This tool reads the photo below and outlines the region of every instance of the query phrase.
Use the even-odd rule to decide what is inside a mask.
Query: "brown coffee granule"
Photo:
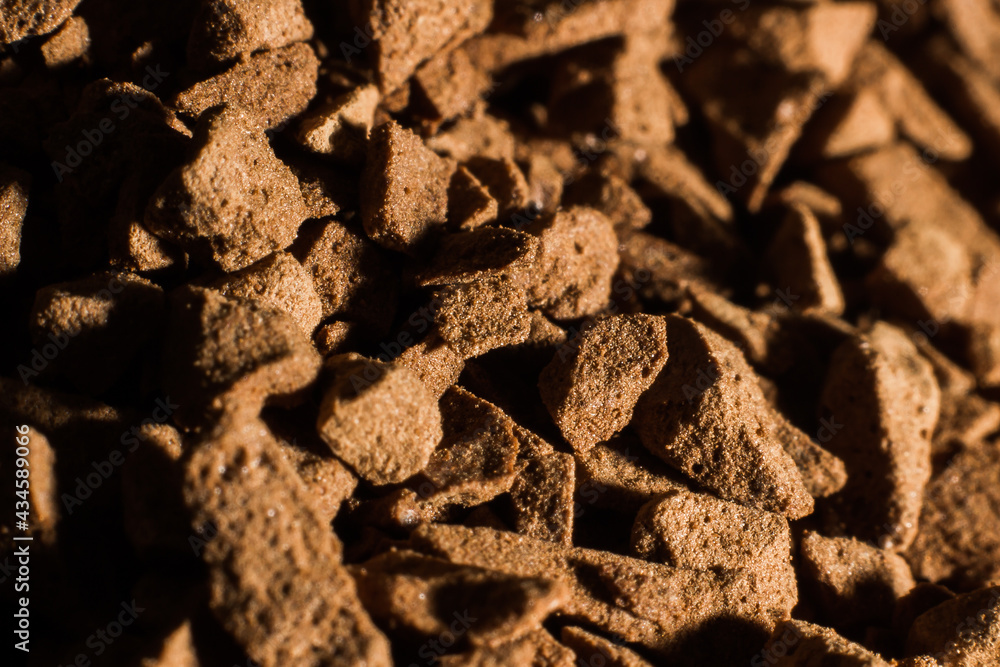
[[[20,251],[22,226],[28,207],[28,197],[31,179],[27,173],[0,164],[0,277],[14,273],[18,266],[21,258]]]
[[[435,314],[435,331],[461,358],[468,359],[482,355],[494,349],[522,343],[529,337],[530,329],[527,295],[524,288],[505,276],[499,276],[468,283],[449,286],[438,293],[440,305]]]
[[[460,48],[453,51],[440,53],[423,64],[414,74],[413,83],[426,103],[426,115],[429,119],[423,122],[425,126],[436,129],[441,123],[451,120],[462,115],[480,101],[480,96],[491,88],[491,81],[487,74],[474,66],[466,52]]]
[[[448,192],[448,199],[449,205],[448,216],[449,228],[469,231],[479,228],[497,219],[499,210],[498,202],[493,197],[485,186],[464,166],[459,166],[452,177]]]
[[[610,553],[575,547],[571,548],[510,533],[481,528],[428,524],[418,528],[410,537],[413,548],[458,564],[486,567],[517,576],[543,576],[563,582],[570,588],[571,596],[560,613],[560,617],[584,622],[660,653],[668,654],[682,645],[695,641],[698,629],[721,615],[738,618],[750,626],[769,632],[777,622],[787,618],[795,600],[775,600],[770,591],[766,592],[755,576],[740,571],[710,572],[676,569]],[[739,654],[748,636],[734,634],[728,646],[717,646],[715,655]]]
[[[799,620],[789,620],[778,626],[769,642],[761,653],[762,659],[770,658],[775,666],[782,667],[810,667],[818,663],[822,664],[841,665],[845,667],[892,667],[892,665],[858,644],[848,640],[828,628]]]
[[[724,499],[797,518],[812,512],[813,503],[793,462],[777,439],[772,416],[753,371],[737,348],[713,332],[685,318],[667,316],[667,333],[670,358],[651,389],[640,399],[635,412],[635,425],[645,448]]]
[[[165,317],[165,297],[161,287],[143,278],[129,273],[105,272],[71,282],[47,286],[37,292],[30,316],[29,327],[33,339],[39,347],[56,342],[61,348],[58,358],[52,360],[53,368],[83,390],[98,394],[105,392],[136,363],[136,359],[159,333]]]
[[[737,345],[748,361],[759,366],[767,367],[772,348],[777,347],[776,342],[778,325],[774,317],[766,313],[752,311],[736,304],[697,282],[693,282],[685,289],[689,298],[685,314]]]
[[[494,648],[486,647],[473,649],[463,653],[443,656],[438,662],[443,667],[505,667],[509,665],[530,665],[534,667],[571,667],[575,665],[571,653],[559,644],[546,630],[539,628],[520,638]]]
[[[454,625],[464,630],[463,641],[475,646],[495,647],[521,637],[530,632],[555,610],[563,606],[569,597],[569,591],[560,581],[545,577],[521,577],[478,567],[455,564],[413,552],[391,550],[350,569],[357,583],[360,598],[374,618],[398,631],[422,637],[437,637]]]
[[[455,385],[447,390],[441,399],[440,404],[444,432],[440,445],[432,454],[421,475],[433,485],[434,493],[426,500],[434,505],[444,502],[472,506],[486,501],[509,490],[515,478],[519,443],[513,432],[514,422],[499,408]]]
[[[55,30],[70,17],[80,0],[2,0],[0,7],[3,11],[0,17],[0,45],[12,44],[28,37],[48,34]]]
[[[354,323],[342,321],[332,321],[319,327],[312,338],[317,350],[324,358],[334,354],[344,353],[358,338],[358,326]]]
[[[616,175],[597,172],[589,172],[580,179],[573,182],[565,192],[564,204],[568,206],[586,206],[596,209],[610,219],[620,237],[628,236],[627,231],[643,229],[652,221],[652,213],[634,189],[625,181]]]
[[[844,487],[848,478],[844,462],[816,443],[808,436],[789,422],[785,417],[775,410],[772,414],[774,432],[786,452],[796,465],[806,489],[813,498],[821,498],[833,495]]]
[[[781,68],[766,66],[765,61],[746,54],[736,60],[733,52],[719,48],[708,50],[688,68],[686,77],[681,82],[700,104],[709,121],[714,141],[715,162],[719,173],[724,175],[720,189],[744,202],[752,213],[759,211],[766,195],[792,147],[799,138],[807,121],[829,93],[829,86],[824,75],[816,71],[793,73]]]
[[[638,314],[608,317],[599,321],[574,341],[559,349],[552,361],[539,376],[539,387],[542,399],[566,440],[576,449],[584,452],[597,443],[607,440],[630,422],[633,409],[641,394],[650,387],[668,359],[668,341],[665,321],[660,317]]]
[[[337,220],[327,220],[320,224],[304,226],[292,250],[303,266],[312,273],[313,283],[322,303],[323,319],[336,315],[363,323],[375,335],[383,336],[396,309],[396,274],[386,253],[355,229]]]
[[[801,562],[800,571],[816,592],[825,620],[835,627],[845,627],[857,625],[889,625],[897,601],[911,590],[915,584],[908,565],[902,557],[851,538],[829,538],[813,532],[806,532],[800,547]]]
[[[447,222],[448,192],[453,166],[426,147],[421,139],[411,131],[403,128],[393,120],[374,129],[369,144],[367,158],[361,181],[362,194],[360,203],[361,215],[367,233],[372,240],[390,249],[413,254],[434,227],[442,226]]]
[[[316,377],[321,361],[312,344],[297,323],[285,313],[255,302],[227,298],[214,290],[185,286],[171,295],[171,310],[163,354],[164,388],[181,403],[173,417],[178,423],[187,427],[198,425],[227,412],[256,416],[268,399],[292,394],[311,384]]]
[[[328,522],[332,522],[337,515],[343,503],[352,496],[358,484],[358,478],[339,460],[330,456],[322,456],[313,449],[307,449],[294,442],[288,443],[282,439],[278,439],[282,454],[294,468],[311,495],[320,517]]]
[[[450,50],[473,35],[483,31],[489,24],[493,16],[493,4],[485,0],[476,0],[470,3],[453,0],[423,0],[405,2],[401,0],[366,0],[360,4],[358,16],[370,17],[370,28],[376,39],[374,44],[376,69],[380,88],[386,93],[396,90],[415,72],[420,64],[441,52]]]
[[[54,69],[64,67],[79,59],[86,58],[90,47],[91,41],[89,29],[85,20],[81,17],[73,16],[68,19],[57,32],[48,39],[40,48],[47,67]]]
[[[987,151],[994,160],[1000,153],[1000,94],[987,71],[960,51],[946,35],[936,35],[927,41],[927,54],[932,64],[930,68],[921,72],[922,78],[925,74],[930,75],[932,83],[938,86],[951,103],[950,107],[963,127],[967,128],[975,141],[977,149],[981,147]]]
[[[300,0],[266,0],[262,3],[245,0],[210,0],[202,3],[194,20],[187,46],[188,61],[196,67],[205,67],[226,62],[257,51],[278,49],[296,42],[309,40],[313,35],[313,26],[303,11]]]
[[[632,232],[623,239],[620,248],[621,265],[619,270],[629,285],[634,285],[636,293],[645,298],[652,299],[668,304],[676,304],[686,298],[689,283],[699,282],[710,286],[714,292],[720,290],[713,276],[717,270],[711,262],[675,244],[658,237],[642,232]]]
[[[819,221],[809,209],[800,205],[793,205],[788,211],[782,223],[767,249],[766,260],[770,266],[776,287],[796,296],[790,307],[807,312],[815,311],[837,315],[842,314],[845,304],[840,286],[829,260]]]
[[[395,361],[399,364],[409,368],[415,372],[434,396],[439,397],[450,387],[456,383],[464,367],[464,362],[461,356],[446,342],[438,338],[431,336],[426,339],[406,349]]]
[[[571,664],[602,664],[608,667],[652,667],[650,663],[628,648],[575,626],[566,626],[561,630],[560,637],[561,642],[571,648],[576,655],[577,660]]]
[[[263,305],[285,312],[299,324],[307,336],[311,336],[322,319],[323,312],[322,303],[314,288],[312,276],[291,254],[278,252],[244,269],[230,274],[212,283],[212,287],[227,297],[259,301]]]
[[[262,130],[245,113],[228,108],[207,114],[199,123],[190,162],[173,172],[151,198],[144,222],[153,233],[179,245],[200,258],[212,260],[227,272],[244,268],[274,251],[288,247],[294,239],[298,228],[307,215],[297,180],[290,170],[275,156]]]
[[[199,663],[198,653],[191,630],[191,625],[189,621],[185,621],[163,640],[162,649],[156,658],[143,658],[140,667],[198,667]]]
[[[915,620],[906,640],[906,652],[911,655],[924,654],[931,655],[945,664],[957,667],[971,667],[992,664],[1000,653],[1000,587],[992,586],[973,591],[944,602],[921,615]]]
[[[575,207],[539,219],[528,227],[527,231],[539,238],[541,245],[538,274],[530,289],[530,302],[555,319],[572,319],[597,313],[605,306],[611,294],[612,278],[618,265],[617,240],[612,224],[604,215],[594,210],[581,207]]]
[[[375,123],[375,114],[380,98],[377,88],[372,85],[358,87],[336,98],[330,104],[308,113],[301,119],[296,136],[299,143],[311,151],[353,164],[360,163],[364,160],[370,135]]]
[[[528,442],[541,440],[518,426],[514,431],[519,443],[522,459],[519,463],[519,469],[510,491],[513,508],[513,527],[516,532],[533,538],[551,541],[568,546],[572,544],[574,518],[575,473],[576,465],[572,455],[560,452],[526,454],[526,450],[533,445]]]
[[[979,586],[1000,576],[1000,519],[996,511],[1000,498],[1000,490],[995,482],[997,467],[1000,463],[1000,442],[993,439],[962,447],[934,477],[924,490],[917,536],[905,554],[916,576],[936,582],[956,582],[965,587]]]
[[[804,206],[822,221],[838,220],[842,214],[843,208],[840,200],[829,192],[810,182],[799,180],[779,190],[771,191],[764,205],[783,205],[789,208],[796,206]]]
[[[925,336],[913,335],[912,339],[923,357],[932,365],[941,393],[941,407],[932,442],[932,456],[936,459],[935,468],[940,467],[940,456],[952,453],[955,448],[974,447],[1000,428],[1000,405],[983,398],[975,392],[976,381],[973,375],[953,362],[931,345]]]
[[[324,394],[317,421],[317,431],[333,452],[363,478],[375,484],[387,484],[403,481],[426,466],[430,456],[442,437],[441,416],[435,397],[414,372],[400,364],[388,363],[349,353],[328,358],[325,370],[332,376]]]
[[[528,207],[530,194],[528,182],[514,160],[508,158],[496,159],[479,156],[474,156],[465,162],[464,166],[484,185],[490,194],[498,203],[498,216],[502,219],[507,219]]]
[[[475,156],[497,159],[513,159],[515,155],[515,140],[508,123],[489,114],[477,107],[478,111],[470,117],[457,120],[453,126],[428,139],[427,146],[440,155],[463,163]]]
[[[721,194],[687,158],[680,150],[673,146],[650,146],[643,149],[647,152],[644,160],[639,163],[639,174],[643,180],[661,194],[678,200],[693,211],[699,220],[706,224],[729,223],[733,217],[732,207],[727,198]]]
[[[134,452],[129,453],[122,464],[122,491],[125,529],[132,547],[144,557],[160,553],[188,553],[192,547],[188,539],[191,533],[188,518],[182,511],[182,500],[178,490],[183,482],[182,457],[185,451],[183,435],[168,424],[141,424],[137,433],[132,435],[137,445]]]
[[[872,5],[864,2],[847,2],[834,5],[822,5],[763,7],[750,7],[748,11],[735,12],[735,20],[732,26],[732,36],[744,41],[765,62],[782,67],[790,72],[819,72],[823,74],[829,87],[834,89],[847,77],[876,21],[877,13]]]
[[[411,530],[418,525],[444,519],[453,507],[475,507],[511,490],[518,472],[519,439],[514,433],[517,426],[501,409],[458,386],[453,386],[443,394],[440,405],[444,433],[441,442],[420,474],[409,481],[407,486],[362,507],[362,520],[388,528],[403,528]]]
[[[478,282],[510,277],[514,283],[522,284],[531,280],[537,264],[541,245],[535,237],[527,233],[496,227],[481,227],[472,231],[449,234],[441,240],[436,251],[424,269],[416,278],[420,286],[449,285]]]
[[[686,488],[681,476],[657,458],[648,453],[636,437],[629,435],[622,435],[595,446],[585,453],[577,452],[575,456],[577,465],[577,495],[580,503],[615,509],[623,513],[634,516],[642,506],[657,496]]]
[[[276,128],[304,111],[316,93],[316,84],[319,62],[311,46],[303,42],[286,47],[258,52],[233,65],[229,70],[193,85],[176,96],[174,104],[182,113],[198,118],[210,109],[223,105],[242,111],[263,130]]]
[[[724,570],[747,569],[760,573],[762,578],[771,578],[794,596],[795,584],[790,562],[791,539],[787,520],[779,515],[738,505],[707,495],[678,489],[653,499],[639,510],[632,529],[631,550],[637,557],[682,569],[705,570]]]
[[[883,548],[898,551],[906,548],[917,534],[921,494],[930,475],[930,441],[939,411],[940,393],[930,365],[923,359],[905,334],[890,325],[879,323],[867,334],[854,337],[839,346],[832,357],[821,400],[821,413],[842,425],[825,446],[844,461],[848,475],[847,485],[830,500],[830,521],[847,534],[874,542]]]
[[[194,448],[185,466],[184,496],[196,531],[211,530],[214,535],[204,546],[201,557],[208,564],[210,592],[209,603],[216,617],[253,660],[266,665],[306,663],[310,664],[390,666],[389,642],[375,627],[358,598],[353,580],[340,562],[341,543],[323,521],[302,482],[282,456],[265,425],[252,419],[229,423],[225,421]]]

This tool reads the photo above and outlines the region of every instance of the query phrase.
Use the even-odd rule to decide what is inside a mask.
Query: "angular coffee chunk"
[[[389,249],[412,253],[432,229],[447,223],[448,203],[448,191],[453,167],[426,147],[420,138],[393,121],[376,127],[370,138],[365,168],[362,174],[361,216],[367,233],[373,240]]]
[[[353,353],[332,357],[326,361],[326,369],[333,377],[324,394],[317,422],[319,434],[337,456],[346,462],[363,478],[375,484],[385,484],[403,481],[425,467],[442,437],[441,416],[436,399],[415,373],[405,366],[366,358]]]
[[[389,551],[350,569],[357,583],[360,598],[374,618],[399,630],[423,637],[436,637],[456,627],[472,645],[495,647],[529,633],[551,613],[565,604],[570,592],[560,581],[545,577],[523,577],[508,575],[495,570],[457,564],[409,551]]]
[[[0,45],[8,45],[31,36],[42,35],[52,32],[70,17],[80,0],[3,0],[0,7],[3,11],[0,17]]]
[[[588,665],[597,663],[606,665],[610,667],[650,667],[650,663],[626,647],[614,643],[604,638],[577,627],[567,626],[562,629],[560,636],[562,643],[568,646],[575,652],[578,662]]]
[[[278,252],[248,267],[214,282],[213,287],[227,297],[258,301],[267,306],[284,312],[294,319],[307,335],[311,335],[321,321],[323,313],[321,301],[314,288],[312,276],[293,256],[284,252]]]
[[[512,279],[505,276],[500,276],[469,283],[449,286],[439,293],[440,307],[435,316],[436,332],[463,360],[479,356],[494,349],[524,342],[529,336],[531,324],[528,309],[528,298],[525,290]]]
[[[643,444],[651,452],[724,499],[797,518],[812,512],[813,502],[794,463],[776,437],[775,420],[751,368],[735,346],[702,326],[682,317],[668,316],[667,321],[667,338],[670,348],[670,358],[651,388],[640,400],[635,413],[635,424]]]
[[[360,163],[364,158],[368,140],[375,121],[375,114],[380,98],[377,88],[372,85],[359,87],[336,98],[329,104],[309,113],[302,118],[297,134],[297,140],[310,151],[352,163]]]
[[[224,105],[239,109],[263,129],[275,129],[304,111],[316,93],[316,84],[319,62],[311,46],[303,42],[286,47],[255,53],[245,60],[238,62],[222,73],[193,85],[176,96],[174,104],[182,113],[198,118],[212,108]]]
[[[705,660],[714,661],[742,655],[759,645],[760,638],[749,627],[769,633],[779,621],[787,619],[796,597],[776,597],[752,574],[740,571],[704,572],[677,569],[604,552],[562,546],[492,529],[430,524],[419,527],[411,537],[412,547],[429,554],[445,558],[454,563],[488,568],[519,576],[545,576],[565,582],[572,594],[559,616],[586,623],[662,654],[697,644]],[[749,626],[745,631],[734,633],[726,645],[698,642],[698,633],[722,616],[740,619]]]
[[[245,113],[227,108],[207,114],[199,123],[190,161],[170,174],[150,201],[144,223],[154,234],[179,245],[200,258],[213,261],[225,271],[234,271],[245,267],[275,251],[288,247],[294,239],[298,228],[307,215],[297,180],[289,168],[276,157],[261,129]]]
[[[1000,518],[995,510],[1000,499],[1000,491],[994,481],[1000,468],[1000,443],[995,438],[963,449],[938,472],[924,490],[917,536],[905,554],[916,576],[934,581],[955,581],[964,587],[981,585],[1000,576]]]
[[[543,401],[565,437],[576,449],[584,452],[599,442],[605,441],[630,422],[633,409],[641,394],[650,387],[668,359],[667,327],[663,318],[637,314],[607,317],[601,320],[582,334],[579,340],[560,348],[553,360],[543,371],[539,379],[539,387]]]
[[[442,51],[450,50],[468,38],[484,30],[489,24],[493,15],[492,3],[485,0],[475,0],[471,3],[454,0],[420,0],[416,2],[405,2],[401,0],[364,0],[359,8],[359,16],[370,17],[370,29],[375,38],[375,59],[379,85],[384,94],[396,90],[411,76],[420,64]]]
[[[0,166],[0,276],[5,276],[13,273],[20,262],[21,229],[28,204],[28,190],[30,186],[30,178],[27,173]]]
[[[833,625],[839,627],[869,624],[886,626],[891,619],[897,601],[911,590],[915,584],[906,561],[898,555],[850,538],[828,538],[813,532],[807,532],[801,543],[800,552],[802,565],[801,570],[808,578],[807,583],[815,588],[826,619]]]
[[[940,392],[931,367],[920,355],[905,334],[890,325],[878,322],[868,334],[854,337],[839,346],[833,356],[821,399],[822,412],[841,425],[825,447],[844,461],[849,479],[843,489],[829,499],[831,511],[827,518],[838,530],[895,551],[905,549],[917,535],[921,495],[930,475],[930,443],[939,410]]]
[[[818,664],[842,665],[846,667],[891,667],[891,663],[870,652],[863,647],[840,636],[834,630],[799,620],[790,620],[778,626],[772,638],[760,653],[761,660],[769,660],[775,665],[782,667],[807,667]]]
[[[283,312],[253,302],[227,298],[214,290],[184,286],[171,295],[170,314],[163,354],[164,386],[181,403],[174,418],[184,426],[199,425],[229,411],[255,417],[268,399],[291,394],[311,384],[319,370],[321,360],[310,341],[296,322]]]
[[[210,530],[212,535],[201,554],[209,569],[210,605],[215,616],[256,662],[267,665],[309,662],[317,664],[390,666],[389,643],[370,619],[357,596],[355,584],[340,560],[342,544],[320,517],[303,484],[282,455],[264,425],[252,419],[230,422],[224,421],[196,447],[186,464],[184,495],[195,529]]]
[[[611,281],[618,264],[617,239],[611,222],[602,214],[592,209],[576,207],[540,219],[528,227],[527,231],[538,237],[541,242],[538,275],[530,290],[530,303],[541,308],[554,319],[572,319],[596,313],[605,305],[611,293]]]
[[[965,667],[990,664],[996,660],[1000,646],[1000,587],[993,586],[960,595],[929,610],[915,620],[906,640],[906,652],[911,655],[922,654],[932,655],[943,664]]]
[[[225,62],[243,55],[263,50],[277,49],[293,43],[310,39],[313,34],[313,27],[303,10],[300,0],[267,0],[263,2],[249,2],[245,0],[211,0],[202,3],[192,29],[187,48],[189,60],[197,66],[202,66]]]

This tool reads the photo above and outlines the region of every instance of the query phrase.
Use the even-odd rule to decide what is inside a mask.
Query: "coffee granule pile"
[[[0,592],[6,665],[182,667],[390,667],[987,667],[1000,666],[1000,103],[1000,3],[980,0],[0,0]]]

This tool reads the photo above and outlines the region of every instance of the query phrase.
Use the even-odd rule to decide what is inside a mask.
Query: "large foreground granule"
[[[391,665],[388,642],[372,623],[357,597],[354,582],[340,563],[341,543],[317,512],[300,480],[278,452],[276,444],[264,425],[256,420],[230,422],[224,419],[218,429],[197,445],[186,464],[184,498],[193,515],[194,530],[214,530],[201,555],[209,567],[210,605],[223,626],[244,648],[250,657],[265,667],[292,665],[367,665],[375,667]]]
[[[761,391],[755,374],[737,348],[710,330],[685,318],[670,315],[667,319],[667,338],[670,349],[669,360],[650,390],[640,399],[634,421],[644,447],[724,499],[797,518],[811,513],[813,502],[794,463],[776,438],[775,421]]]
[[[833,356],[821,401],[821,411],[841,425],[825,446],[844,461],[848,475],[847,485],[828,500],[835,513],[828,518],[842,533],[874,542],[883,548],[898,550],[905,549],[917,534],[921,495],[930,475],[930,440],[937,420],[940,392],[931,368],[902,331],[880,322],[868,334],[854,337],[839,346]]]
[[[275,156],[261,127],[249,116],[237,110],[227,108],[211,112],[200,121],[189,162],[172,173],[149,202],[144,222],[153,233],[181,246],[200,259],[213,261],[226,272],[246,267],[274,251],[286,248],[294,240],[298,227],[307,215],[298,182],[291,170]]]

